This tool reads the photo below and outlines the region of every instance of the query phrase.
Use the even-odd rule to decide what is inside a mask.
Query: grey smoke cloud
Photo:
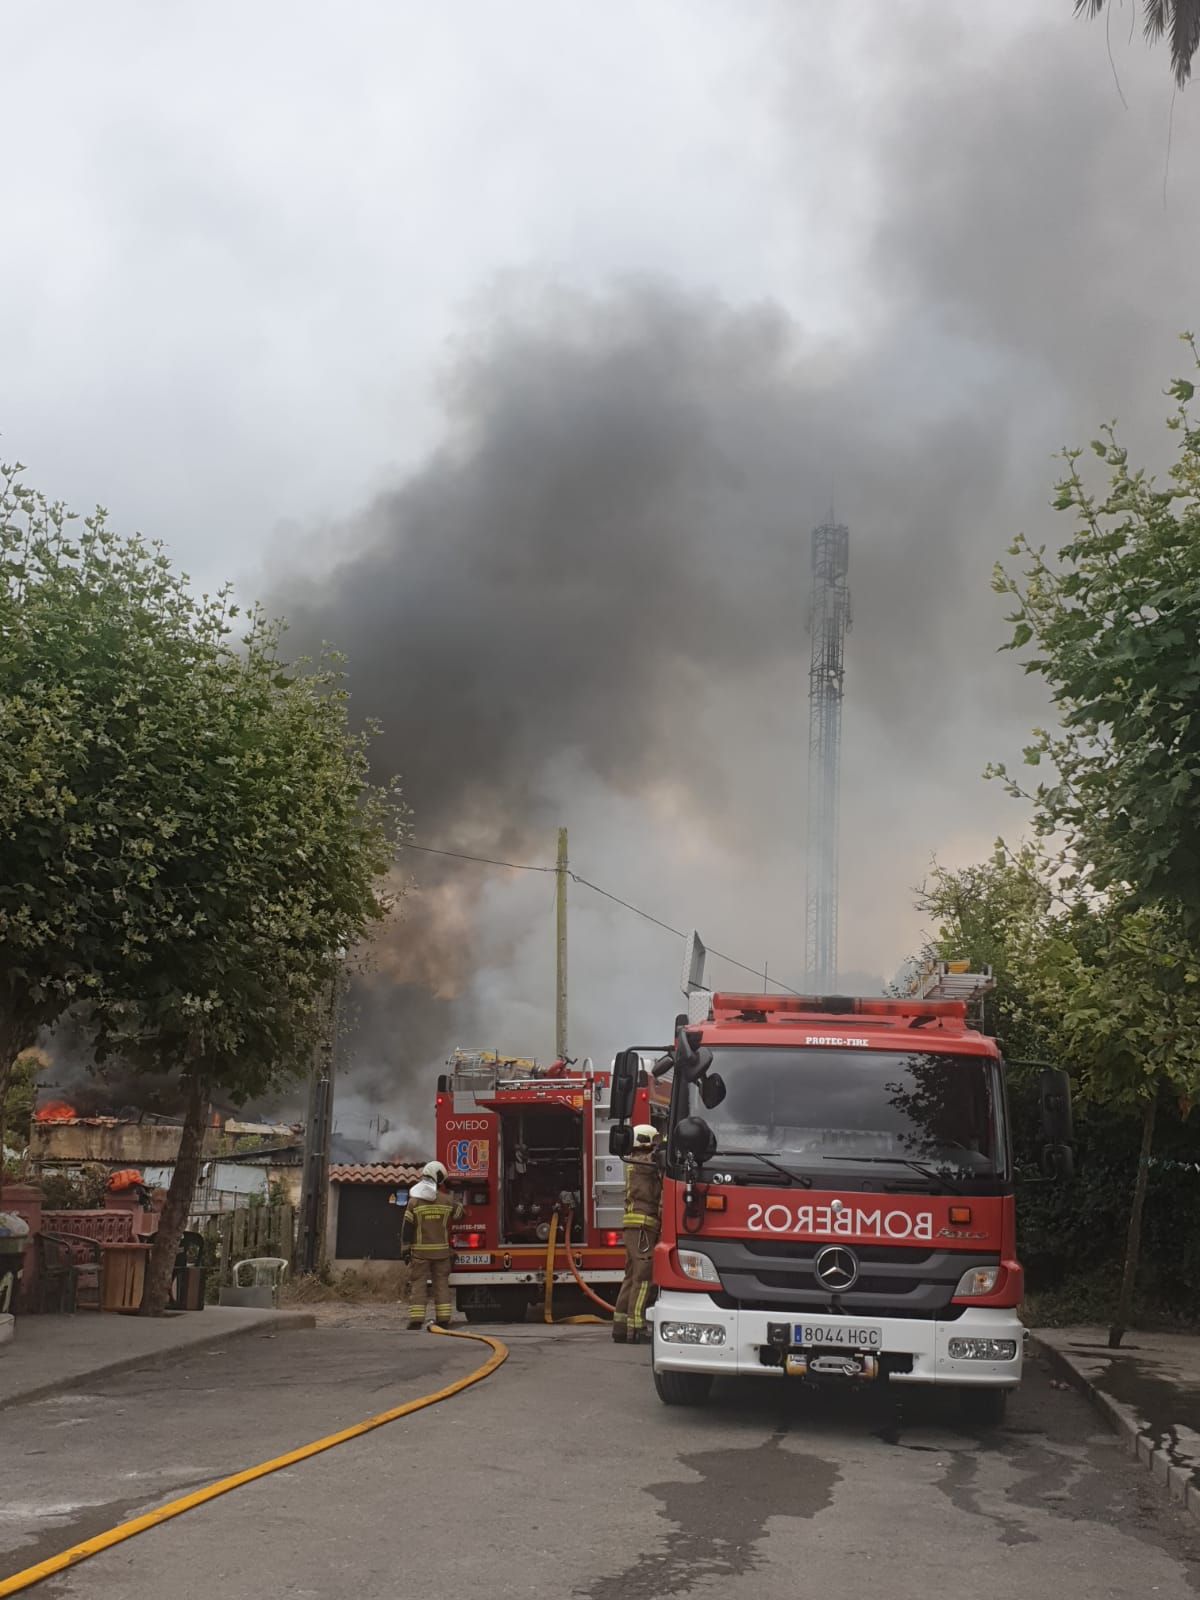
[[[555,823],[584,814],[591,874],[657,912],[681,905],[711,938],[794,981],[800,967],[808,533],[834,496],[850,528],[856,621],[849,652],[843,823],[843,966],[878,984],[916,940],[908,893],[932,853],[967,859],[1021,820],[978,776],[988,758],[1011,756],[1040,708],[1033,688],[996,649],[1005,631],[988,589],[989,568],[1018,527],[1060,534],[1047,510],[1055,450],[1119,409],[1137,446],[1155,447],[1174,334],[1190,320],[1197,226],[1182,192],[1192,152],[1175,126],[1180,199],[1163,209],[1161,99],[1138,60],[1125,60],[1128,114],[1076,34],[1046,25],[981,58],[953,31],[937,60],[919,55],[900,27],[884,27],[893,70],[870,114],[876,212],[860,265],[873,287],[860,338],[832,340],[776,304],[744,304],[664,281],[623,281],[602,292],[511,282],[477,307],[465,346],[446,373],[443,445],[405,482],[347,521],[340,535],[357,552],[312,584],[277,588],[302,642],[329,636],[349,645],[356,708],[386,723],[379,763],[403,771],[421,842],[546,862]],[[426,857],[408,861],[418,886],[380,950],[381,975],[363,992],[353,1085],[422,1119],[420,1082],[452,1042],[546,1049],[550,1010],[547,882],[482,881],[476,870]],[[649,952],[650,933],[583,899],[585,1049],[607,1050],[670,1021],[679,951]]]
[[[44,5],[14,0],[6,38],[22,68],[5,90],[0,128],[24,154],[8,176],[17,229],[0,265],[5,441],[51,492],[167,538],[184,566],[210,585],[240,561],[270,602],[295,614],[297,648],[326,636],[349,652],[356,709],[386,724],[381,762],[404,774],[422,841],[547,863],[563,821],[582,874],[791,982],[801,966],[808,532],[830,504],[849,525],[856,624],[850,641],[843,778],[842,945],[845,986],[880,982],[920,937],[909,891],[931,854],[971,860],[1020,814],[978,775],[988,759],[1014,758],[1041,709],[1034,686],[994,651],[1004,634],[986,572],[1017,527],[1054,540],[1051,453],[1117,411],[1134,450],[1162,450],[1163,386],[1194,313],[1196,95],[1172,98],[1162,56],[1111,29],[1127,111],[1113,84],[1103,27],[1073,23],[1070,0],[956,8],[924,0],[831,7],[807,0],[648,0],[635,10],[567,0],[447,8],[364,0],[337,12],[272,0],[237,14],[238,51],[213,16],[118,0],[62,29]],[[400,1142],[424,1139],[433,1070],[455,1042],[548,1054],[552,1043],[552,914],[548,879],[411,858],[406,922],[374,951],[340,1102],[347,1124],[390,1115]],[[680,949],[671,936],[576,888],[571,891],[572,1049],[597,1055],[660,1032],[674,1010]]]

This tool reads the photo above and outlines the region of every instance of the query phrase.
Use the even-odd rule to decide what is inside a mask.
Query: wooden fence
[[[241,1260],[258,1257],[279,1257],[291,1262],[293,1256],[295,1219],[294,1208],[288,1203],[242,1207],[213,1216],[196,1218],[188,1225],[204,1235],[207,1269],[206,1298],[215,1301],[220,1287],[232,1284],[234,1265]]]

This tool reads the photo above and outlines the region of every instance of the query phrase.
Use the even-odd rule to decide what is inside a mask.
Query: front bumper
[[[1023,1360],[1024,1329],[1014,1309],[968,1308],[954,1321],[872,1317],[866,1320],[883,1334],[877,1354],[911,1358],[911,1371],[889,1371],[890,1382],[987,1387],[1013,1387],[1020,1382]],[[654,1326],[653,1364],[660,1370],[703,1372],[728,1376],[784,1377],[783,1367],[763,1365],[760,1352],[768,1346],[768,1323],[786,1319],[786,1313],[723,1309],[708,1294],[662,1291],[645,1316]],[[663,1320],[720,1325],[726,1333],[723,1345],[667,1344],[658,1331]],[[1016,1359],[1003,1361],[950,1358],[949,1348],[951,1339],[1004,1339],[1016,1341]],[[795,1313],[790,1321],[835,1326],[843,1319]]]
[[[451,1270],[449,1282],[454,1287],[545,1284],[545,1269],[514,1267],[507,1270]],[[579,1275],[588,1284],[620,1284],[625,1276],[622,1269],[582,1268]],[[575,1275],[568,1269],[557,1269],[554,1274],[554,1284],[572,1284],[576,1282]]]

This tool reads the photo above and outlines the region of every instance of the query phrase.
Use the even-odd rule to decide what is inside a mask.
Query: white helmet
[[[432,1160],[422,1168],[422,1176],[438,1184],[444,1182],[447,1176],[447,1169],[440,1161]]]
[[[633,1129],[633,1133],[635,1145],[642,1147],[650,1146],[657,1142],[659,1136],[658,1131],[651,1123],[637,1124]]]

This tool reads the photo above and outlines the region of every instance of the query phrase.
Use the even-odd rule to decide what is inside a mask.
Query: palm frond
[[[1173,74],[1178,88],[1184,87],[1191,76],[1193,59],[1200,48],[1200,0],[1143,0],[1143,28],[1146,39],[1155,44],[1169,32]],[[1075,0],[1074,9],[1076,16],[1085,15],[1094,20],[1103,13],[1107,0]]]

